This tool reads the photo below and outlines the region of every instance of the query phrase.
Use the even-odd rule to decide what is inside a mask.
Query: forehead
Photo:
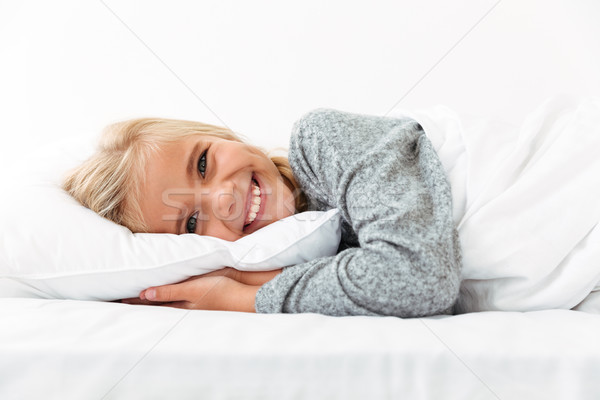
[[[191,147],[192,147],[197,143],[213,143],[211,142],[226,140],[221,138],[205,135],[195,135],[193,136],[185,137],[178,140],[162,142],[156,146],[156,151],[152,152],[149,158],[149,161],[153,160],[157,161],[164,158],[171,158],[178,155],[180,156],[189,152]]]
[[[145,178],[163,175],[161,173],[165,168],[170,171],[183,169],[184,173],[195,146],[205,146],[217,142],[222,142],[226,143],[232,141],[225,139],[207,135],[196,135],[187,137],[174,141],[161,143],[157,146],[155,151],[151,152],[146,161],[145,170]]]

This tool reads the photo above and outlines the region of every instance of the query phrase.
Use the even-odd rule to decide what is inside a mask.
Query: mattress
[[[486,312],[415,319],[388,317],[333,317],[315,314],[257,314],[177,309],[92,301],[29,299],[0,299],[0,399],[19,399],[303,399],[597,399],[600,395],[600,339],[600,315],[568,310],[555,310],[528,312]]]

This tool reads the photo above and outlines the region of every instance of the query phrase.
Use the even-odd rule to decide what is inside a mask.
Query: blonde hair
[[[147,160],[162,144],[180,141],[191,136],[206,135],[244,143],[240,136],[226,128],[193,121],[169,119],[143,118],[124,121],[110,125],[104,130],[96,153],[77,168],[69,172],[63,182],[63,189],[85,206],[101,216],[126,227],[133,232],[149,232],[139,205],[140,191],[145,178],[144,173]],[[306,210],[306,199],[294,177],[287,158],[283,156],[273,156],[262,150],[268,156],[278,169],[286,186],[294,193],[296,211]]]

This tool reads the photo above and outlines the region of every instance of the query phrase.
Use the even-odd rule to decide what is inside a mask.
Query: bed
[[[413,115],[433,138],[431,114],[412,111],[438,102],[465,113],[502,120],[501,124],[472,123],[479,132],[495,130],[494,142],[504,147],[529,113],[549,96],[561,91],[580,96],[600,93],[598,5],[593,2],[567,3],[558,1],[449,3],[376,2],[368,9],[356,3],[314,1],[290,9],[271,2],[204,2],[194,5],[105,1],[93,2],[19,2],[0,4],[2,63],[0,73],[3,130],[0,157],[2,173],[13,173],[15,159],[36,146],[74,135],[93,137],[107,122],[140,115],[171,116],[228,125],[267,147],[285,146],[292,122],[309,109],[322,106],[381,115]],[[332,317],[314,314],[270,315],[139,306],[107,301],[46,298],[32,285],[30,297],[0,296],[0,399],[400,399],[600,399],[600,290],[596,264],[570,260],[591,269],[566,268],[572,275],[539,271],[539,275],[505,278],[490,262],[487,276],[471,276],[473,293],[491,293],[485,302],[464,303],[465,314],[412,319],[388,317]],[[539,285],[543,276],[557,282],[569,275],[573,296],[564,296],[559,287]],[[443,155],[449,175],[462,176],[458,163],[453,170],[456,147],[446,146]],[[522,281],[538,295],[534,297],[503,296]],[[582,225],[569,249],[580,249],[582,232],[600,234],[600,227]],[[509,283],[493,294],[481,281]],[[23,242],[23,251],[34,253],[41,243]],[[457,225],[464,216],[461,199],[456,204]],[[467,252],[471,267],[482,255]],[[477,241],[477,229],[463,237]],[[458,177],[452,187],[464,189]],[[547,253],[558,257],[559,247]],[[544,308],[549,298],[557,303]],[[438,138],[438,151],[446,143]],[[586,248],[600,248],[592,241]]]
[[[239,269],[292,264],[335,252],[339,238],[339,216],[336,209],[319,213],[320,218],[284,219],[236,242],[221,242],[193,235],[134,234],[108,223],[62,194],[50,180],[20,186],[23,197],[46,200],[38,210],[50,227],[63,223],[61,230],[40,225],[32,235],[26,228],[35,225],[39,214],[26,215],[31,206],[28,200],[1,206],[13,212],[3,214],[0,286],[0,377],[0,398],[144,399],[179,398],[228,399],[237,398],[274,399],[454,398],[461,399],[561,398],[596,399],[600,394],[600,297],[598,293],[597,224],[588,223],[598,209],[594,202],[580,204],[578,210],[587,217],[570,223],[568,230],[561,231],[561,257],[554,263],[544,247],[512,246],[542,236],[549,240],[548,226],[529,224],[526,206],[511,210],[518,222],[502,224],[490,234],[489,227],[510,217],[501,213],[484,214],[477,225],[468,220],[497,205],[506,208],[504,192],[518,189],[523,179],[542,183],[536,190],[552,188],[556,181],[544,182],[543,178],[565,163],[545,162],[539,154],[551,154],[554,144],[566,155],[570,151],[560,141],[591,121],[596,130],[600,127],[600,102],[596,99],[572,101],[558,96],[545,102],[512,137],[501,135],[502,143],[480,142],[482,130],[493,134],[489,123],[466,122],[444,106],[412,112],[436,147],[452,184],[455,219],[464,249],[463,282],[457,315],[412,319],[389,317],[334,317],[314,314],[274,315],[175,309],[164,307],[126,304],[110,301],[134,296],[147,286],[169,283],[235,263]],[[540,199],[561,209],[573,202],[573,194],[600,190],[600,184],[578,186],[565,183],[559,191],[551,190]],[[515,234],[511,229],[514,223],[520,223],[518,239],[487,247],[487,236]],[[576,148],[585,149],[578,159],[584,160],[600,135],[580,135]],[[483,204],[480,199],[506,182],[505,175],[512,177],[506,188]],[[500,168],[499,175],[490,174],[506,161],[520,167],[518,175]],[[569,171],[594,183],[600,175],[575,168]],[[34,155],[44,166],[43,172],[52,176],[49,159]],[[541,169],[514,160],[523,153]],[[289,237],[278,249],[275,244],[285,231]],[[38,250],[32,254],[21,242],[31,242]],[[592,153],[589,169],[600,167]],[[89,229],[73,235],[80,223]],[[539,207],[536,196],[532,212],[536,217]],[[493,184],[477,175],[494,176]],[[557,214],[549,223],[564,223]],[[293,234],[292,223],[304,228]],[[199,243],[199,253],[192,257],[193,247]],[[538,262],[526,265],[534,254]],[[581,180],[565,176],[570,183]]]
[[[176,309],[96,302],[31,299],[0,299],[0,318],[3,327],[0,333],[0,398],[7,399],[200,399],[382,399],[405,398],[446,399],[597,399],[600,392],[600,340],[600,317],[594,314],[565,310],[526,312],[489,312],[405,320],[391,317],[331,317],[314,314],[270,315]]]

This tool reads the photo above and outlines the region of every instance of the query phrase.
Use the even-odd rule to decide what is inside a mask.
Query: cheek
[[[287,192],[284,202],[284,208],[286,213],[285,217],[295,214],[296,210],[295,205],[295,196],[286,186]]]
[[[295,197],[291,190],[286,186],[283,179],[280,175],[277,184],[277,197],[276,195],[277,203],[276,208],[277,206],[276,214],[278,219],[284,218],[293,215],[295,212]]]
[[[239,234],[234,232],[228,228],[219,221],[215,223],[210,223],[203,233],[203,235],[208,236],[219,238],[228,241],[235,241],[243,237]]]

